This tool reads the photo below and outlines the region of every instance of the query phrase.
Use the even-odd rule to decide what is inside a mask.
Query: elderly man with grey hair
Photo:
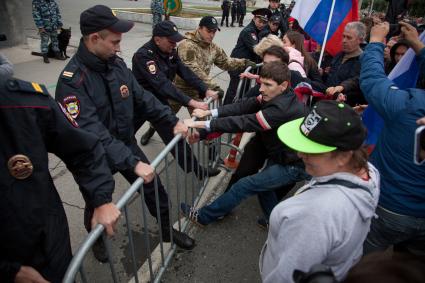
[[[366,26],[362,23],[357,21],[355,22],[351,22],[346,25],[343,33],[342,46],[342,51],[333,58],[331,65],[331,69],[328,75],[326,82],[327,87],[326,94],[332,96],[339,101],[343,101],[351,106],[354,106],[358,104],[367,104],[361,91],[359,85],[359,76],[361,67],[359,58],[362,53],[361,44],[363,43],[366,36]]]

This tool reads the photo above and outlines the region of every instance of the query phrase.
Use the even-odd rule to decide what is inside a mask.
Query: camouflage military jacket
[[[152,13],[158,13],[163,14],[165,13],[163,4],[163,0],[152,0],[151,3],[151,9]]]
[[[57,4],[54,0],[32,0],[32,13],[35,24],[38,28],[43,28],[49,32],[56,30],[62,27],[62,23],[59,8]]]
[[[222,70],[234,70],[244,68],[247,60],[228,57],[223,49],[214,43],[207,43],[203,41],[197,31],[192,31],[185,34],[186,39],[181,42],[178,47],[178,53],[183,63],[187,66],[202,80],[207,84],[209,89],[213,89],[218,86],[212,79],[210,75],[211,68],[215,65]],[[176,76],[175,83],[177,87],[187,94],[196,90],[184,82],[180,77]]]

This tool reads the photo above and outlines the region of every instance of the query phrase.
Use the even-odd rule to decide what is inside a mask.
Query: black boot
[[[188,250],[192,250],[195,246],[195,240],[188,236],[186,233],[180,232],[173,228],[172,230],[173,234],[173,242],[178,246],[183,249]],[[162,233],[163,241],[166,242],[171,242],[170,235],[170,231],[168,227],[162,229]]]
[[[46,63],[50,63],[47,53],[43,53],[43,62]]]
[[[141,145],[145,145],[149,143],[150,138],[154,135],[155,131],[155,129],[154,128],[150,126],[148,130],[143,134],[140,141]]]
[[[64,56],[59,52],[55,52],[55,54],[54,58],[58,60],[66,60],[66,57]]]
[[[104,263],[108,262],[108,258],[106,248],[103,241],[101,237],[97,239],[95,243],[92,247],[92,251],[94,256],[99,262]]]

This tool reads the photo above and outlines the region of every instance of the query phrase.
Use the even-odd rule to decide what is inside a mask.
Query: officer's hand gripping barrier
[[[99,237],[102,235],[108,256],[111,275],[113,282],[120,282],[112,258],[112,253],[109,241],[104,233],[104,226],[98,224],[87,236],[76,252],[70,264],[64,277],[63,282],[68,283],[75,282],[77,273],[80,272],[82,282],[88,282],[82,265],[86,255]],[[121,197],[116,204],[117,208],[124,213],[127,226],[129,244],[131,249],[131,253],[133,277],[132,282],[140,282],[139,277],[140,269],[138,270],[136,264],[135,248],[134,241],[130,227],[131,224],[129,219],[128,206],[134,199],[138,197],[138,192],[143,192],[143,179],[139,177]],[[145,237],[144,243],[148,255],[147,262],[149,274],[149,279],[144,281],[159,282],[161,277],[172,258],[176,249],[176,245],[172,244],[167,255],[164,255],[164,245],[162,232],[159,228],[159,246],[161,258],[160,268],[155,275],[151,255],[151,248],[148,233],[144,233]],[[155,190],[156,214],[160,215],[158,192],[158,175],[161,174],[156,172],[160,163],[164,161],[165,166],[161,172],[165,171],[167,188],[169,188],[169,170],[170,166],[167,156],[173,150],[177,151],[177,147],[180,140],[182,140],[182,135],[178,134],[164,148],[150,164],[155,170],[156,175],[154,180]],[[208,162],[214,167],[219,163],[221,139],[217,139],[213,145],[216,149],[214,159],[207,162],[206,171],[197,166],[199,191],[195,198],[195,178],[191,179],[192,195],[192,203],[197,203],[208,181]],[[146,206],[145,202],[144,193],[140,193],[143,213],[142,213],[144,225],[147,226]],[[188,177],[187,174],[183,177],[186,185],[183,197],[186,203],[188,200]],[[182,225],[179,217],[178,222],[178,230],[183,231],[187,228],[188,224],[187,220]],[[197,147],[198,159],[206,161],[204,149],[201,155],[200,145]],[[187,170],[187,154],[186,147],[184,147],[184,166]],[[176,165],[176,184],[180,185],[179,173]],[[172,239],[172,218],[170,214],[170,239]],[[176,154],[175,158],[177,165],[182,157]],[[177,202],[180,202],[180,195],[178,187],[177,190]],[[168,198],[169,213],[171,214],[170,198]],[[157,217],[158,221],[158,226],[161,227],[161,217]],[[190,158],[192,167],[194,169],[194,158]],[[213,99],[209,98],[206,102],[211,103]],[[193,116],[192,120],[197,120]],[[212,143],[208,143],[208,148]]]

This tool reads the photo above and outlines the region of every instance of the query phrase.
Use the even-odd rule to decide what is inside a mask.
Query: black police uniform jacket
[[[111,202],[114,182],[108,166],[103,147],[96,136],[81,129],[77,123],[49,95],[45,87],[37,84],[12,79],[0,82],[0,133],[1,139],[0,162],[0,221],[1,225],[0,240],[0,282],[14,282],[14,278],[21,265],[29,265],[39,271],[43,277],[52,282],[60,282],[72,257],[67,222],[65,212],[49,171],[48,152],[54,153],[63,160],[79,185],[85,199],[94,207]],[[14,172],[14,159],[17,155],[26,156],[27,165],[33,164],[32,172],[28,171],[29,166]]]
[[[134,168],[139,159],[132,148],[137,145],[134,135],[140,126],[148,119],[155,127],[173,127],[177,124],[178,120],[169,107],[164,105],[149,92],[140,87],[133,75],[121,58],[115,56],[107,61],[102,60],[90,52],[81,41],[77,52],[68,63],[58,81],[55,99],[60,102],[74,118],[82,128],[96,134],[100,139],[105,149],[111,170],[115,172]]]
[[[300,161],[297,154],[281,142],[277,135],[277,131],[278,127],[285,123],[298,118],[304,117],[307,112],[306,106],[297,100],[295,94],[288,90],[283,93],[275,97],[267,102],[263,101],[262,96],[252,97],[247,99],[243,99],[238,102],[220,107],[218,109],[218,117],[211,120],[210,125],[211,131],[220,132],[236,133],[241,132],[255,132],[259,135],[267,151],[269,158],[277,163],[285,165]]]
[[[156,45],[152,39],[144,45],[133,55],[132,62],[132,71],[138,82],[142,87],[151,92],[164,104],[168,106],[168,99],[172,99],[182,104],[187,106],[191,98],[178,89],[173,83],[176,75],[177,74],[190,85],[197,89],[201,98],[205,98],[205,93],[208,88],[206,84],[189,68],[182,62],[176,50],[173,50],[171,54],[164,54]]]
[[[284,4],[282,8],[282,5],[280,8],[273,10],[272,10],[269,5],[269,8],[272,14],[270,15],[273,16],[279,16],[280,18],[279,29],[280,33],[280,37],[282,37],[285,35],[289,28],[288,25],[288,21],[289,15],[286,11]]]
[[[254,47],[259,41],[259,32],[261,31],[256,28],[254,21],[251,21],[240,33],[235,47],[231,53],[231,57],[238,58],[243,58],[248,59],[254,62],[260,62],[261,60],[259,56],[254,52]]]

